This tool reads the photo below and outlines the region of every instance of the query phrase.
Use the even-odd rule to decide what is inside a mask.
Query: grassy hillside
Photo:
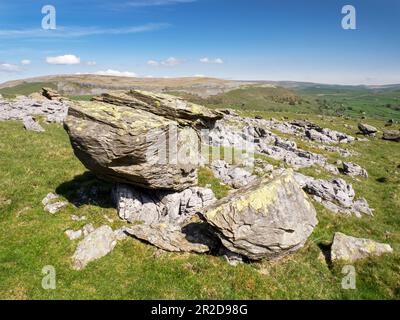
[[[34,83],[22,83],[15,86],[2,88],[0,90],[0,94],[7,98],[12,98],[16,96],[17,95],[28,95],[35,92],[40,92],[42,87],[50,87],[54,89],[57,89],[57,85],[51,82],[36,82]]]
[[[364,117],[373,118],[384,120],[393,119],[400,122],[400,90],[374,90],[363,87],[340,86],[312,87],[287,89],[281,87],[247,86],[240,89],[233,90],[228,92],[204,98],[195,95],[182,92],[170,92],[173,94],[184,98],[193,102],[206,105],[212,108],[220,108],[229,107],[235,109],[247,111],[268,111],[313,114],[317,114],[331,116],[351,117],[360,119]]]
[[[212,108],[225,108],[227,107],[240,110],[275,111],[279,111],[306,112],[311,106],[294,92],[290,90],[281,87],[259,86],[247,86],[227,92],[211,96],[207,98],[202,98],[196,95],[180,92],[169,92],[193,102],[206,105]]]
[[[112,206],[109,192],[111,185],[99,181],[84,168],[74,155],[67,135],[61,126],[43,124],[46,130],[43,134],[24,131],[20,122],[0,122],[0,174],[2,186],[0,190],[0,298],[9,299],[192,299],[400,299],[400,151],[399,144],[372,138],[369,142],[357,142],[350,147],[361,154],[350,159],[366,168],[370,176],[368,180],[345,178],[352,182],[358,196],[364,196],[375,210],[374,217],[355,218],[332,214],[316,203],[319,223],[303,249],[279,261],[229,266],[223,258],[210,255],[163,253],[152,246],[131,238],[119,242],[114,250],[107,256],[90,264],[82,271],[72,271],[71,258],[78,241],[70,241],[63,233],[68,228],[78,229],[87,223],[93,223],[97,227],[103,224],[109,224],[115,229],[122,224]],[[342,277],[341,266],[329,266],[320,251],[331,241],[336,230],[358,237],[365,237],[391,244],[395,254],[368,259],[354,264],[357,273],[356,290],[342,290],[341,285]],[[54,215],[44,212],[41,201],[47,193],[56,191],[66,199],[70,199],[82,192],[86,192],[96,185],[101,191],[101,202],[87,202],[78,207],[71,205]],[[333,118],[321,119],[314,115],[295,115],[291,113],[257,112],[247,112],[253,116],[276,117],[283,115],[291,118],[308,118],[324,126],[354,134],[356,129],[345,129],[344,124],[355,126],[357,121]],[[55,266],[57,274],[57,290],[45,290],[41,288],[42,268],[46,265]],[[210,184],[220,196],[226,193],[208,170],[201,170],[200,181],[202,185]],[[87,215],[88,221],[75,222],[70,219],[70,214]],[[316,176],[323,175],[319,170],[307,169],[307,173]],[[385,124],[381,121],[367,120],[382,129]],[[326,153],[332,161],[337,158],[336,154]],[[115,221],[110,224],[106,218],[110,218]]]

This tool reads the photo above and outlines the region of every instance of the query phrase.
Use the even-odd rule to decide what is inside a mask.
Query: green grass
[[[49,87],[57,90],[57,86],[53,83],[49,82],[37,82],[35,83],[24,83],[13,87],[5,88],[0,89],[0,94],[7,98],[12,98],[16,96],[17,95],[27,95],[31,94],[35,92],[40,92],[43,87]]]
[[[91,95],[82,95],[80,96],[68,96],[68,98],[74,101],[89,101],[94,97]]]
[[[108,223],[104,215],[113,219],[112,227],[116,228],[122,224],[111,204],[109,193],[110,185],[99,181],[84,168],[74,155],[67,135],[61,126],[43,124],[47,132],[41,134],[24,131],[19,122],[0,122],[0,180],[0,298],[5,299],[356,299],[400,299],[400,151],[399,144],[372,138],[369,142],[356,142],[352,147],[361,155],[350,159],[366,168],[370,176],[368,180],[345,178],[352,182],[358,196],[364,196],[375,210],[374,217],[364,217],[360,219],[332,214],[317,204],[319,223],[304,247],[297,252],[279,261],[248,264],[232,267],[221,258],[209,255],[166,253],[158,254],[156,248],[131,238],[124,239],[108,256],[91,263],[82,271],[71,270],[71,258],[78,241],[70,241],[63,233],[68,228],[76,229],[91,221],[96,227]],[[341,266],[329,267],[321,256],[321,246],[329,244],[336,230],[358,237],[365,237],[392,244],[394,254],[369,259],[355,263],[357,278],[357,290],[341,290]],[[66,199],[73,199],[80,190],[88,190],[93,186],[99,186],[103,196],[98,203],[87,203],[75,208],[72,204],[55,215],[44,212],[41,201],[47,193],[56,191]],[[57,290],[44,290],[41,286],[42,277],[41,270],[44,265],[53,265],[57,273]],[[200,185],[211,185],[218,197],[224,196],[228,190],[224,187],[205,169],[200,169]],[[343,122],[354,126],[357,122],[350,120],[309,116],[310,119],[323,125],[351,133],[356,133],[343,127]],[[87,215],[88,221],[74,222],[70,219],[70,214]],[[383,122],[371,119],[370,124],[383,128]],[[270,112],[261,114],[265,117],[280,116]],[[319,175],[317,171],[310,170],[309,174]]]

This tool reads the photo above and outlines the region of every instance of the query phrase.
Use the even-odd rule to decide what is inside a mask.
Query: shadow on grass
[[[111,194],[112,184],[98,179],[95,175],[88,171],[80,175],[76,176],[70,181],[65,182],[59,185],[56,189],[56,193],[63,196],[71,203],[78,207],[85,205],[96,205],[105,208],[111,208],[115,207],[113,204]]]
[[[331,251],[332,243],[327,244],[325,243],[319,243],[318,246],[320,249],[323,255],[324,255],[325,261],[329,269],[331,270],[333,269],[333,265],[331,255]]]

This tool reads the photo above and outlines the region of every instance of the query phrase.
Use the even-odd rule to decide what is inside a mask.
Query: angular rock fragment
[[[51,203],[47,204],[44,208],[44,210],[52,214],[54,214],[56,213],[64,207],[68,205],[68,202],[62,201],[58,201],[60,202]]]
[[[351,263],[357,260],[366,258],[372,256],[379,256],[385,253],[392,253],[393,251],[390,245],[376,242],[372,240],[368,239],[358,238],[352,237],[336,231],[334,238],[331,250],[331,257],[332,261],[342,261]]]
[[[230,166],[226,161],[222,160],[218,160],[211,163],[211,168],[215,176],[223,181],[224,183],[229,185],[236,189],[240,188],[247,185],[257,178],[249,172],[244,169],[238,167]]]
[[[43,87],[42,90],[42,96],[50,100],[53,100],[60,101],[64,98],[57,92],[57,90],[47,87]]]
[[[370,125],[362,123],[359,123],[358,126],[358,128],[362,134],[369,136],[375,136],[378,130],[374,127]]]
[[[71,215],[71,219],[74,221],[83,221],[87,219],[86,216],[83,216]]]
[[[51,201],[58,198],[59,196],[51,192],[47,194],[45,198],[43,198],[42,203],[44,205],[46,205]]]
[[[75,240],[79,238],[83,235],[82,230],[77,230],[75,231],[70,229],[65,231],[66,236],[71,240]]]
[[[347,175],[353,176],[360,176],[366,178],[368,178],[368,174],[367,171],[360,166],[356,164],[349,162],[343,162],[343,173]]]
[[[23,118],[23,124],[25,129],[29,131],[42,132],[44,132],[45,131],[43,127],[32,117],[31,116],[27,116]]]
[[[127,233],[139,239],[147,242],[163,250],[173,252],[189,252],[204,253],[216,246],[216,238],[208,230],[208,226],[203,223],[189,224],[183,228],[169,224],[156,223],[151,225],[142,224],[133,226],[126,229]]]
[[[253,260],[278,258],[297,250],[302,247],[313,230],[317,223],[316,212],[308,198],[295,181],[291,170],[285,170],[271,180],[260,179],[213,204],[202,214],[205,220],[214,227],[223,244],[228,250]]]
[[[88,263],[92,261],[100,258],[106,255],[111,251],[112,251],[117,243],[117,239],[115,234],[112,229],[108,226],[105,225],[98,228],[92,232],[79,242],[78,246],[73,256],[73,268],[77,270],[83,269]]]

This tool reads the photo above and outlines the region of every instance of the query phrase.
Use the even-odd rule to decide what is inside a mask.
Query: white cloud
[[[0,64],[0,72],[17,72],[19,71],[19,67],[18,66],[13,64],[3,63],[4,64]]]
[[[99,71],[94,74],[101,75],[113,76],[126,77],[137,77],[137,74],[136,74],[132,72],[125,71],[121,71],[109,69],[105,71]]]
[[[30,65],[31,64],[31,60],[27,59],[24,59],[19,62],[23,65]]]
[[[210,59],[207,57],[205,57],[200,59],[200,62],[210,64],[222,64],[225,62],[220,58]]]
[[[205,75],[201,74],[197,74],[193,76],[196,77],[202,78],[207,77]]]
[[[93,66],[97,64],[96,61],[88,61],[86,64],[89,66]]]
[[[174,57],[169,57],[168,59],[161,61],[161,64],[167,66],[175,66],[180,64],[184,62],[183,61],[178,59]]]
[[[159,64],[159,62],[155,60],[148,60],[147,63],[148,65],[153,66],[158,66]]]
[[[7,30],[0,30],[0,38],[69,38],[90,36],[103,35],[118,35],[140,33],[168,28],[171,24],[163,23],[149,23],[143,25],[135,26],[131,26],[120,28],[110,28],[88,27],[67,27],[57,26],[57,29],[53,30],[45,30],[36,28]]]
[[[54,57],[48,57],[47,56],[46,61],[48,64],[59,65],[71,65],[80,64],[80,58],[76,56],[71,54],[67,54],[67,55],[58,56]]]

